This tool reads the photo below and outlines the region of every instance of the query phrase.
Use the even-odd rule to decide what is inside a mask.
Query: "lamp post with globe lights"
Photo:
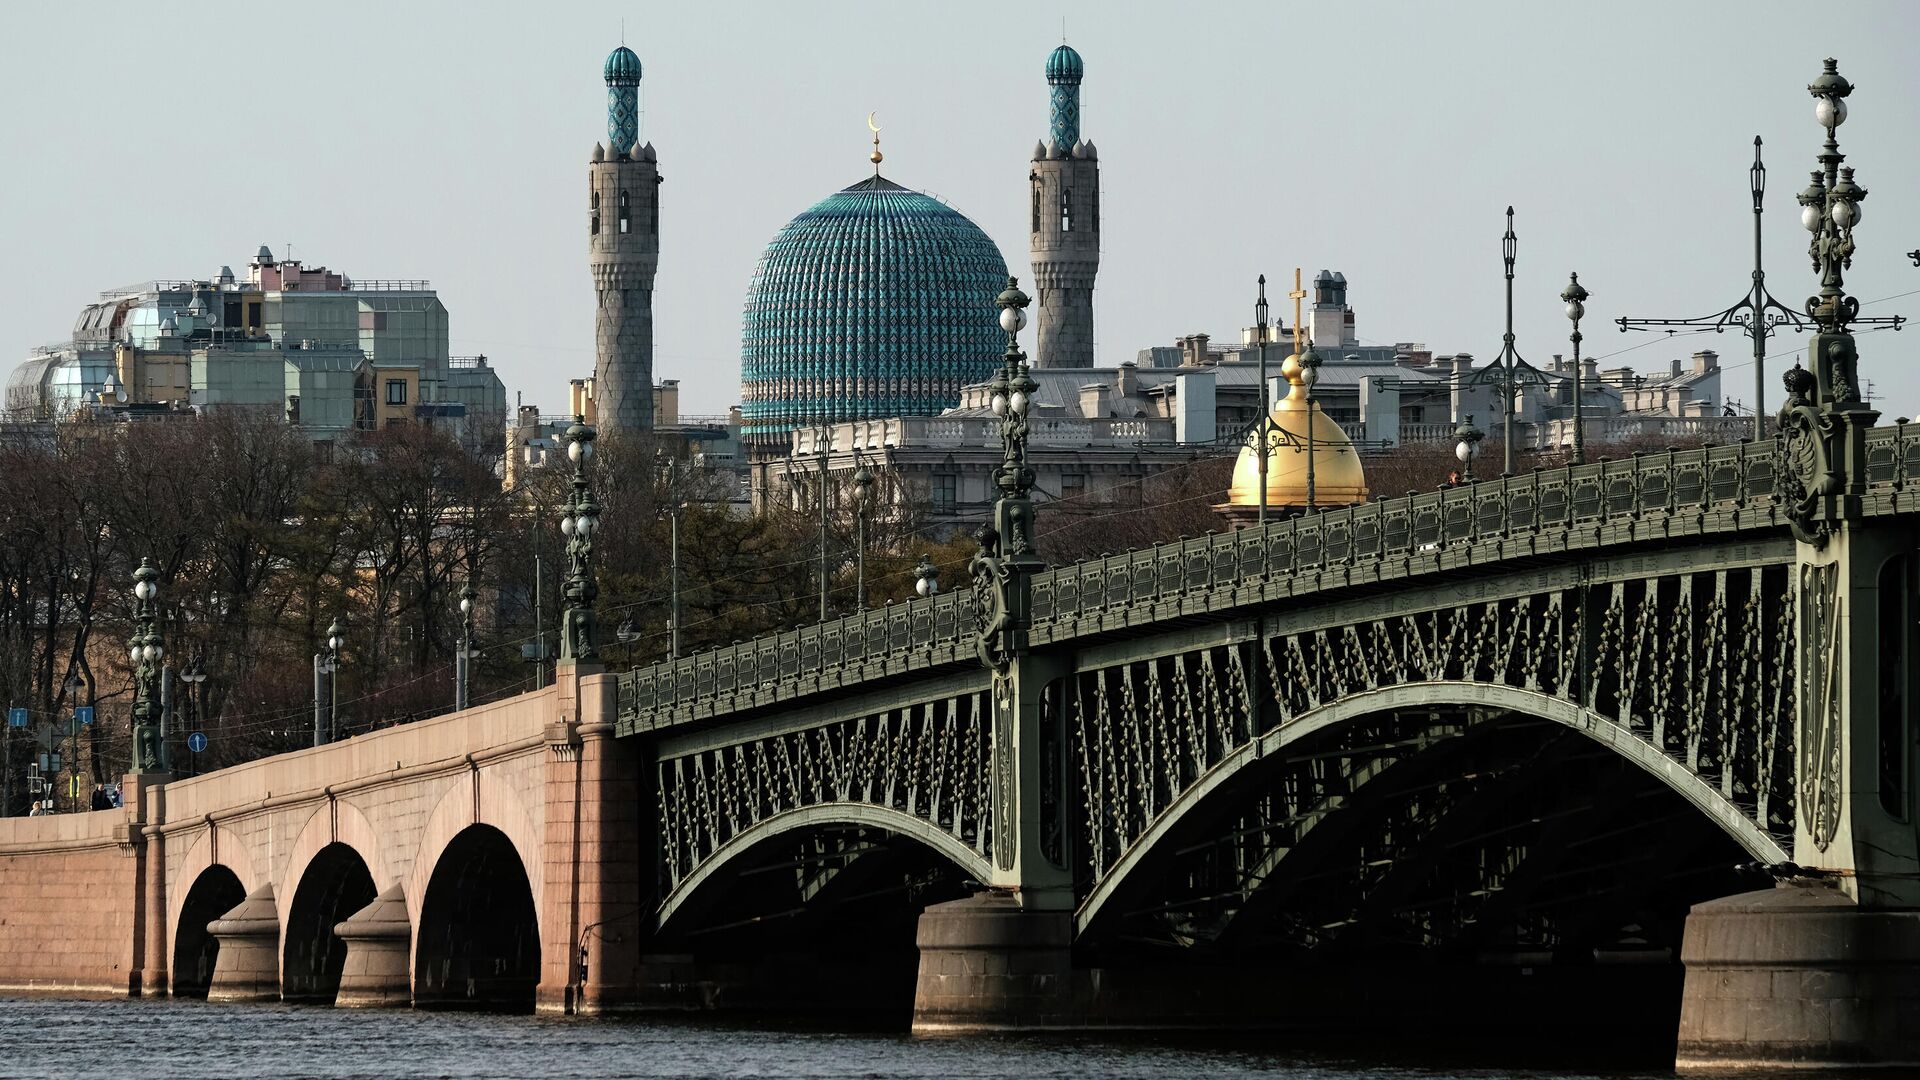
[[[1456,428],[1454,434],[1456,440],[1455,453],[1462,467],[1461,478],[1463,483],[1475,483],[1472,465],[1478,451],[1478,445],[1484,437],[1484,432],[1474,426],[1472,415],[1467,415]]]
[[[314,675],[313,708],[314,715],[313,746],[321,746],[330,741],[337,704],[337,671],[340,653],[345,643],[345,629],[340,619],[336,617],[328,628],[324,651],[314,655]]]
[[[939,591],[939,572],[928,555],[923,554],[915,570],[916,581],[915,592],[918,596],[925,598],[937,595]]]
[[[470,575],[460,594],[459,606],[461,622],[461,632],[456,661],[456,711],[463,711],[469,707],[471,663],[474,653],[473,646],[473,610],[477,596]]]
[[[680,597],[680,524],[684,501],[680,490],[678,458],[661,450],[656,450],[656,457],[661,463],[659,467],[669,509],[670,543],[670,591],[668,660],[678,659],[680,653],[681,614]],[[631,640],[623,637],[622,642]]]
[[[144,557],[134,574],[135,630],[129,645],[129,658],[134,674],[134,695],[132,707],[133,749],[132,772],[153,773],[163,770],[159,724],[161,707],[159,685],[165,650],[156,626],[159,571]]]
[[[564,584],[560,660],[576,663],[591,663],[597,660],[593,606],[598,593],[592,563],[593,537],[598,528],[600,508],[591,491],[587,470],[594,455],[595,430],[578,415],[565,433],[568,456],[573,466],[572,489],[560,523],[561,530],[566,539],[569,573]]]
[[[1578,281],[1577,272],[1572,272],[1568,286],[1559,294],[1565,303],[1565,312],[1572,325],[1570,340],[1572,348],[1573,380],[1572,394],[1573,458],[1575,464],[1584,464],[1583,419],[1583,375],[1580,349],[1583,339],[1580,329],[1580,323],[1585,313],[1585,303],[1590,294]]]
[[[1257,525],[1264,526],[1266,522],[1268,502],[1267,478],[1271,448],[1268,444],[1271,405],[1267,360],[1270,309],[1266,294],[1266,281],[1263,273],[1258,280],[1259,291],[1255,309],[1259,372],[1259,411],[1255,426],[1257,445],[1259,449],[1258,470],[1259,483]]]
[[[1309,343],[1300,361],[1302,384],[1305,390],[1306,412],[1306,467],[1305,490],[1306,514],[1311,515],[1315,513],[1316,499],[1316,473],[1315,432],[1316,422],[1314,393],[1319,379],[1322,359]]]

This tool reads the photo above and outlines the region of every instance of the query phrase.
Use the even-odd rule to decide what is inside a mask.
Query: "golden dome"
[[[1310,414],[1315,478],[1313,506],[1336,507],[1368,501],[1369,493],[1358,455],[1345,431],[1320,408],[1318,401],[1308,402],[1298,353],[1284,359],[1280,372],[1292,386],[1287,396],[1274,404],[1270,416],[1273,427],[1268,433],[1267,503],[1270,510],[1307,508],[1308,418]],[[1255,445],[1242,447],[1235,467],[1227,507],[1256,507],[1259,502],[1259,459]]]

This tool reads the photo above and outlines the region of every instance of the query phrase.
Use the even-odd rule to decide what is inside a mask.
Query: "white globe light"
[[[920,578],[916,584],[916,591],[919,596],[924,597],[930,595],[930,581],[926,578]]]
[[[578,463],[585,457],[584,444],[580,442],[570,442],[568,448],[568,455],[571,461]]]
[[[468,613],[472,610],[472,599],[464,597],[459,601],[459,609],[463,614]]]
[[[162,658],[163,651],[159,645],[153,644],[149,644],[144,647],[144,654],[146,659],[151,662],[156,662]]]
[[[1846,102],[1840,99],[1821,97],[1816,100],[1816,120],[1822,127],[1835,128],[1844,123],[1848,114]]]
[[[1573,321],[1578,321],[1584,317],[1584,305],[1578,301],[1570,301],[1566,306],[1566,313],[1568,318]]]
[[[335,652],[339,651],[343,644],[343,640],[337,636],[328,638],[328,643],[329,649]]]
[[[575,520],[571,515],[562,517],[560,527],[563,534],[569,536],[573,535],[576,527]]]
[[[1015,391],[1011,397],[1009,406],[1016,415],[1025,416],[1030,404],[1027,395],[1022,391]]]
[[[576,520],[576,531],[583,537],[591,536],[597,529],[598,521],[597,516],[590,514],[582,514]]]
[[[997,393],[992,396],[991,405],[994,415],[1003,417],[1007,414],[1008,408],[1008,397],[1003,394]]]
[[[1010,334],[1018,334],[1026,324],[1027,318],[1023,309],[1018,307],[1004,307],[1000,315],[1000,324],[1004,331]]]
[[[1803,208],[1801,219],[1803,225],[1809,232],[1819,232],[1822,222],[1822,214],[1819,206],[1809,205]]]
[[[1862,216],[1859,204],[1855,202],[1842,199],[1834,202],[1831,212],[1834,223],[1842,228],[1851,228],[1857,226]]]
[[[1463,463],[1467,462],[1472,455],[1473,449],[1472,444],[1464,440],[1457,444],[1456,449],[1456,456]]]
[[[136,666],[141,662],[143,651],[140,645],[134,645],[130,650],[130,663]]]

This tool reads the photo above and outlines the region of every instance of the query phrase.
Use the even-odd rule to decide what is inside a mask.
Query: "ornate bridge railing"
[[[1032,641],[1036,646],[1336,589],[1516,559],[1630,544],[1785,529],[1784,509],[1773,497],[1778,445],[1770,441],[1640,454],[1626,459],[1551,469],[1275,522],[1264,528],[1212,534],[1044,571],[1034,577]],[[631,734],[974,661],[972,596],[956,591],[724,647],[629,672],[620,677],[620,732]],[[1868,435],[1867,514],[1912,511],[1920,499],[1910,488],[1920,476],[1920,423],[1873,429]]]

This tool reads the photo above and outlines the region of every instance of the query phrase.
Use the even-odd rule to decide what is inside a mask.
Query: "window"
[[[1401,424],[1419,424],[1424,422],[1424,407],[1419,405],[1402,405],[1399,411],[1399,419]]]
[[[1060,497],[1062,501],[1072,501],[1083,500],[1087,489],[1087,477],[1083,474],[1063,474],[1060,478]]]
[[[1071,190],[1063,188],[1060,201],[1061,231],[1067,233],[1072,231],[1072,213]]]
[[[951,512],[956,506],[958,499],[958,477],[954,474],[935,474],[932,479],[931,499],[933,508],[936,512]]]
[[[386,404],[393,406],[404,406],[407,402],[407,382],[403,380],[386,380]]]
[[[624,190],[619,194],[618,217],[618,229],[621,234],[629,233],[630,219],[630,211],[628,194]]]
[[[597,235],[600,227],[600,198],[597,190],[592,193],[590,209],[590,235]]]
[[[658,179],[656,179],[655,197],[649,204],[649,218],[651,234],[657,235],[659,230],[659,204]]]
[[[1036,233],[1040,231],[1042,192],[1037,176],[1032,176],[1032,192],[1031,231]]]

